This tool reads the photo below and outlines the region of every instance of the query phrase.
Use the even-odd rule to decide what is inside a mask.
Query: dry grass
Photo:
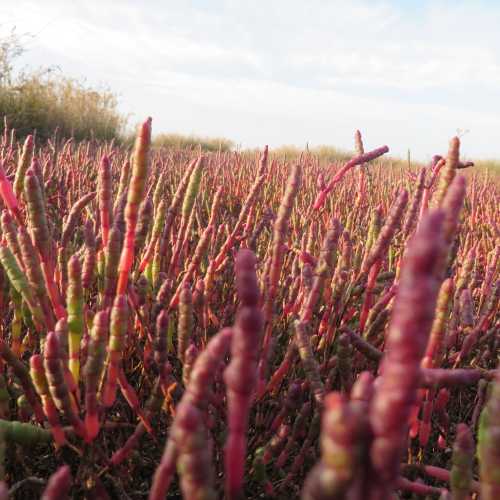
[[[164,133],[156,135],[153,142],[154,147],[162,147],[170,149],[193,150],[199,148],[203,151],[214,152],[219,151],[226,152],[233,149],[234,143],[230,140],[225,138],[217,137],[210,138],[206,137],[201,137],[193,135],[185,135],[174,133]]]

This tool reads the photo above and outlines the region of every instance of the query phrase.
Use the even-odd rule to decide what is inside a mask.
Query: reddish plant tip
[[[255,271],[256,258],[253,252],[247,249],[243,249],[238,252],[235,263],[236,282],[237,292],[243,306],[255,307],[258,303],[260,293]]]
[[[99,432],[100,428],[99,419],[97,413],[92,415],[85,415],[85,425],[87,437],[87,442],[89,443],[93,441],[97,436]]]
[[[74,274],[80,271],[81,271],[81,267],[80,260],[77,255],[72,255],[68,263],[68,273],[69,275]]]
[[[186,352],[186,357],[188,357],[194,359],[195,359],[198,354],[198,349],[195,344],[191,344],[187,347]]]
[[[57,336],[54,332],[49,332],[46,339],[45,344],[45,358],[58,358],[60,355],[60,345],[59,340]]]
[[[70,468],[67,464],[59,468],[50,478],[48,483],[41,497],[41,500],[64,500],[68,498],[69,491],[71,487],[72,479]]]
[[[463,423],[458,423],[456,431],[456,440],[459,444],[460,448],[468,450],[472,452],[474,449],[474,443],[471,432],[468,426]]]
[[[177,410],[176,415],[176,424],[183,428],[184,430],[193,432],[200,424],[201,420],[200,412],[194,405],[190,404],[180,404]]]
[[[449,150],[449,154],[450,154],[453,152],[454,155],[457,152],[460,147],[460,140],[458,136],[454,136],[450,141]]]
[[[345,404],[347,400],[344,394],[335,392],[329,394],[325,396],[324,403],[325,409],[330,411],[335,410],[339,408]]]
[[[151,140],[152,121],[152,117],[148,117],[145,121],[141,126],[140,135],[141,139],[149,143]]]
[[[365,371],[360,374],[358,378],[354,384],[350,396],[351,400],[356,400],[369,402],[372,398],[374,391],[374,382],[375,378],[370,372]]]
[[[260,158],[260,162],[263,169],[267,166],[268,156],[268,145],[265,145],[262,153]],[[262,173],[265,173],[265,170],[261,170]]]
[[[40,371],[44,369],[43,366],[43,358],[40,354],[36,354],[31,356],[30,360],[30,364],[32,368],[36,371]]]
[[[407,269],[406,276],[411,276],[416,272],[421,272],[425,270],[431,270],[433,275],[436,271],[436,267],[439,265],[438,258],[439,254],[443,247],[443,243],[440,237],[440,228],[444,222],[445,216],[443,212],[438,210],[429,213],[422,223],[422,225],[417,234],[413,239],[403,264]]]

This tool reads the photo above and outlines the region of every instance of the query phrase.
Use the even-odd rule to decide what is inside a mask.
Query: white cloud
[[[500,38],[495,19],[500,18],[500,6],[496,2],[436,1],[421,2],[296,0],[256,1],[130,1],[93,0],[78,2],[20,0],[0,5],[0,13],[4,26],[14,22],[21,31],[39,32],[24,60],[32,65],[55,64],[75,76],[86,76],[89,82],[108,82],[121,96],[121,108],[134,114],[134,121],[152,113],[156,130],[194,132],[206,135],[223,134],[247,145],[328,142],[340,147],[351,147],[353,129],[361,127],[372,146],[388,143],[394,153],[403,155],[408,147],[421,159],[446,149],[448,138],[459,128],[472,131],[463,140],[470,156],[496,156],[493,135],[500,127],[499,103],[500,65]]]

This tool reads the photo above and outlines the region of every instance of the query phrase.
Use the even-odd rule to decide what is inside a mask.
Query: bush
[[[171,133],[167,133],[163,134],[158,134],[153,141],[153,145],[156,147],[164,147],[170,149],[183,149],[192,150],[201,147],[202,152],[203,151],[215,152],[220,150],[223,152],[231,151],[234,145],[234,143],[229,139],[216,137],[214,138],[199,137],[194,135],[186,135]]]
[[[73,137],[77,140],[93,138],[105,140],[120,138],[127,120],[117,111],[117,100],[114,94],[108,90],[97,90],[86,86],[77,80],[58,75],[49,70],[37,72],[18,76],[12,84],[0,86],[0,117],[6,117],[9,128],[14,128],[19,136],[23,137],[35,131],[38,138],[47,139],[57,131],[60,137]],[[4,122],[0,125],[3,129]]]

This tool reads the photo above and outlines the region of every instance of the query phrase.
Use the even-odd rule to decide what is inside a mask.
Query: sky
[[[500,157],[500,1],[336,0],[213,0],[209,1],[131,0],[0,0],[0,35],[15,26],[18,33],[28,32],[35,36],[25,39],[26,51],[18,63],[26,67],[56,66],[67,76],[86,79],[88,85],[107,86],[118,95],[120,110],[129,115],[132,125],[152,115],[154,131],[227,137],[243,147],[326,144],[352,150],[354,130],[361,129],[367,150],[387,143],[393,155],[405,157],[409,148],[413,157],[423,161],[438,153],[445,154],[449,138],[458,133],[462,136],[462,154],[470,159]]]

